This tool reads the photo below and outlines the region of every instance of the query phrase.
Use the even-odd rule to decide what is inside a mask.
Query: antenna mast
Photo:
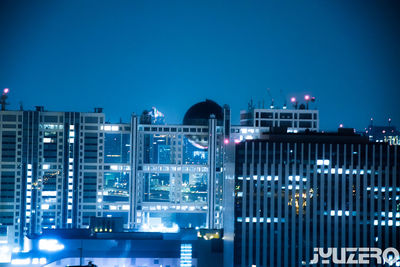
[[[4,111],[6,110],[6,105],[10,104],[8,103],[7,102],[8,95],[9,91],[9,88],[5,88],[3,91],[0,101],[1,106],[1,110]]]
[[[270,91],[270,88],[267,88],[267,91],[269,96],[271,100],[271,104],[270,108],[273,109],[274,107],[274,100]]]

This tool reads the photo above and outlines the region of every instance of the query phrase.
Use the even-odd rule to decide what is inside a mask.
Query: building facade
[[[0,218],[2,239],[12,244],[22,244],[24,238],[27,234],[40,232],[42,228],[71,228],[82,227],[88,224],[90,216],[102,215],[102,208],[98,204],[98,193],[103,190],[103,158],[104,134],[99,129],[104,123],[104,115],[98,110],[94,113],[58,112],[44,112],[42,107],[37,107],[36,111],[1,111],[1,145],[0,197],[1,207]]]
[[[270,109],[250,107],[248,110],[242,110],[240,113],[240,126],[249,126],[258,128],[273,127],[283,127],[287,128],[288,132],[299,132],[307,130],[314,131],[319,131],[319,114],[318,110],[305,109],[286,109],[270,108]]]
[[[368,139],[372,142],[380,142],[380,143],[384,142],[389,144],[390,145],[400,145],[400,133],[395,126],[377,126],[370,124],[367,129],[366,127],[365,134],[370,138]]]
[[[234,266],[309,266],[315,248],[375,247],[380,248],[397,247],[400,228],[400,205],[399,154],[398,147],[385,144],[368,143],[368,138],[355,135],[293,134],[274,135],[269,133],[260,140],[247,141],[236,145],[235,156],[234,250]]]
[[[85,228],[89,227],[91,217],[123,217],[125,229],[148,231],[175,231],[180,228],[199,228],[218,229],[222,228],[222,199],[224,170],[223,165],[224,140],[229,139],[230,129],[230,111],[228,107],[222,108],[213,101],[207,100],[195,105],[189,110],[182,125],[150,124],[141,124],[138,116],[132,115],[130,123],[109,124],[105,120],[105,115],[99,107],[92,113],[69,112],[50,112],[39,106],[33,111],[1,111],[0,116],[0,163],[0,242],[11,248],[23,250],[25,236],[41,232],[44,229],[75,228]],[[156,122],[164,121],[158,117]]]

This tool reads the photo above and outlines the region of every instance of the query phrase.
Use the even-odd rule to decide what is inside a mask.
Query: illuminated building
[[[0,118],[1,167],[0,172],[0,242],[9,248],[23,249],[24,239],[27,234],[41,233],[42,229],[75,228],[88,228],[92,217],[122,217],[125,228],[147,231],[175,231],[180,228],[204,228],[217,229],[222,227],[223,146],[225,137],[229,138],[230,124],[229,107],[222,108],[213,101],[207,100],[193,106],[186,115],[182,125],[163,125],[163,114],[154,108],[149,114],[157,120],[150,120],[151,124],[140,124],[138,116],[132,114],[131,123],[110,124],[105,122],[105,115],[99,107],[93,113],[71,112],[55,112],[45,111],[43,107],[37,107],[35,111],[1,111]]]
[[[133,267],[137,266],[194,267],[217,267],[222,266],[223,253],[222,246],[222,239],[216,238],[209,240],[198,237],[198,232],[194,229],[183,229],[178,233],[152,233],[130,232],[93,232],[87,229],[63,229],[59,230],[44,230],[42,234],[32,236],[30,240],[33,245],[29,251],[12,254],[11,264],[21,266],[41,266],[45,263],[47,267],[87,265],[90,261],[98,266],[120,266]]]
[[[223,217],[224,203],[228,198],[223,196],[234,191],[224,191],[227,173],[235,169],[225,159],[230,155],[225,151],[230,144],[252,139],[257,139],[266,132],[274,132],[272,127],[242,126],[231,126],[229,106],[222,107],[209,99],[192,106],[185,114],[182,124],[168,125],[162,113],[155,108],[139,116],[132,114],[130,123],[107,123],[101,108],[96,108],[94,112],[52,112],[40,107],[33,111],[0,111],[1,146],[0,197],[0,236],[1,246],[17,250],[24,250],[24,240],[27,234],[39,234],[44,229],[77,228],[89,228],[91,218],[122,218],[123,228],[129,230],[152,232],[175,232],[182,228],[221,229],[228,223]],[[315,120],[318,126],[318,116]]]
[[[171,227],[175,225],[186,228],[195,228],[195,227],[215,229],[222,228],[222,217],[223,155],[223,142],[225,135],[229,137],[230,118],[229,107],[222,108],[210,99],[192,106],[185,114],[182,125],[152,125],[138,124],[137,117],[132,116],[132,142],[136,148],[135,153],[131,159],[132,173],[135,183],[132,188],[134,197],[131,204],[130,223],[135,226],[146,227],[144,230],[158,229],[160,227]]]
[[[400,172],[398,147],[385,144],[370,143],[367,137],[355,135],[353,131],[342,129],[336,134],[309,133],[305,134],[265,134],[258,140],[247,141],[236,145],[235,154],[235,183],[230,184],[231,191],[235,191],[234,210],[226,213],[224,218],[227,222],[229,215],[233,215],[234,227],[225,227],[224,232],[226,243],[231,243],[234,235],[233,245],[225,245],[227,255],[232,255],[230,264],[226,260],[226,266],[308,266],[313,254],[314,247],[376,247],[380,248],[397,247],[400,228],[400,181],[398,177]],[[229,192],[229,186],[224,188]]]
[[[299,107],[294,97],[291,102],[295,102],[293,109],[287,109],[286,105],[279,109],[271,104],[270,108],[265,108],[260,106],[257,108],[250,102],[247,110],[242,110],[240,113],[240,125],[245,126],[259,128],[284,127],[289,132],[299,132],[307,130],[314,131],[319,131],[319,114],[318,110],[308,109],[308,102],[310,100],[310,96],[306,95],[305,97],[307,105],[301,104]]]
[[[372,118],[371,120],[371,124],[366,128],[365,133],[369,138],[370,141],[375,142],[383,142],[388,143],[391,145],[400,145],[400,131],[398,131],[396,127],[390,125],[391,121],[391,119],[389,119],[389,125],[387,126],[376,126],[372,124]]]
[[[23,244],[24,237],[29,234],[40,233],[42,229],[53,228],[79,228],[89,225],[89,219],[93,216],[102,216],[103,212],[102,206],[98,204],[98,196],[103,193],[103,169],[104,133],[100,130],[104,122],[104,115],[99,108],[93,113],[61,112],[47,112],[41,107],[37,107],[35,111],[1,111],[1,143],[0,200],[1,204],[0,221],[2,243],[19,250]]]

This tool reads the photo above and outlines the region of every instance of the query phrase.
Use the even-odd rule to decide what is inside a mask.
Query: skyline
[[[127,121],[132,112],[139,113],[154,106],[164,113],[168,124],[181,123],[184,114],[190,106],[207,98],[231,106],[233,123],[239,124],[239,111],[247,108],[247,103],[252,98],[255,104],[264,99],[266,107],[270,101],[266,89],[270,88],[276,104],[282,105],[281,89],[288,103],[293,95],[299,98],[308,93],[318,98],[313,106],[320,110],[321,130],[335,130],[340,123],[361,130],[368,126],[371,116],[377,125],[386,125],[390,116],[393,125],[399,125],[400,117],[397,106],[400,63],[398,59],[400,54],[397,13],[400,9],[397,2],[350,2],[339,1],[323,3],[310,0],[307,6],[295,2],[263,3],[187,3],[183,2],[165,3],[124,2],[112,3],[103,1],[79,3],[62,1],[33,3],[25,1],[1,1],[0,34],[5,37],[0,45],[0,87],[10,88],[9,109],[18,109],[21,100],[26,110],[39,104],[50,110],[92,111],[94,107],[103,107],[110,122]]]

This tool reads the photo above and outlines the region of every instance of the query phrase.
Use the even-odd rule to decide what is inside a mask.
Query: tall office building
[[[185,114],[182,125],[148,125],[138,124],[137,117],[132,117],[132,143],[136,149],[131,159],[132,173],[135,183],[132,187],[133,197],[131,216],[131,223],[148,231],[157,231],[164,228],[179,227],[193,228],[198,227],[203,228],[218,229],[222,227],[222,215],[223,157],[224,139],[226,135],[229,139],[230,115],[228,106],[222,108],[210,99],[192,106]]]
[[[91,217],[123,217],[125,228],[148,231],[175,231],[179,228],[201,228],[218,229],[222,228],[222,197],[224,169],[223,164],[224,139],[229,139],[230,131],[230,110],[226,105],[224,109],[210,99],[190,107],[181,125],[165,125],[163,115],[155,109],[148,113],[152,118],[142,125],[138,116],[132,115],[130,123],[106,124],[104,112],[99,107],[92,113],[45,111],[43,107],[37,107],[35,111],[0,111],[1,144],[0,173],[0,242],[12,248],[22,247],[26,236],[35,233],[40,233],[42,229],[73,228],[85,228],[89,227]]]
[[[235,242],[233,247],[226,246],[233,254],[234,266],[309,266],[315,247],[334,247],[338,248],[353,247],[376,247],[380,248],[397,247],[400,228],[400,181],[398,177],[400,172],[398,147],[385,144],[369,143],[368,139],[342,129],[339,134],[322,134],[318,133],[298,134],[266,134],[259,140],[246,141],[236,145],[235,154],[235,183],[230,185],[234,192],[234,214],[234,227],[224,228],[225,236],[234,230],[234,241],[228,238],[227,243]],[[225,213],[225,221],[230,216]]]
[[[95,113],[59,112],[45,112],[42,107],[37,107],[35,111],[2,111],[0,124],[1,134],[0,138],[1,146],[0,197],[1,204],[0,208],[1,238],[11,244],[22,244],[25,236],[32,233],[40,232],[42,228],[73,228],[88,225],[90,216],[101,216],[102,212],[101,206],[97,205],[99,192],[103,191],[103,159],[104,133],[99,130],[104,123],[104,116],[98,108]]]

